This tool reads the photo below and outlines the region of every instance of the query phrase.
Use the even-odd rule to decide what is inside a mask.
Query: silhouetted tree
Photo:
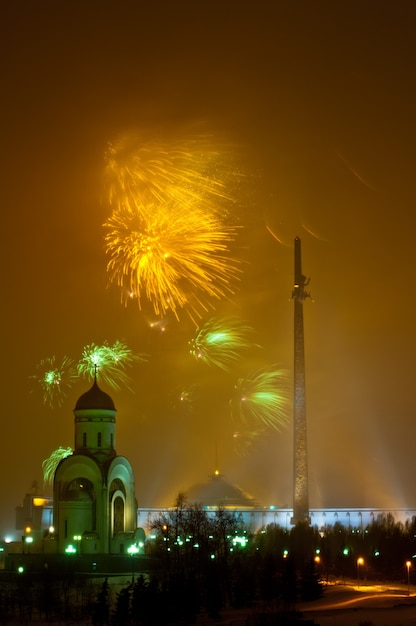
[[[130,622],[130,605],[131,589],[130,585],[124,588],[117,594],[116,599],[116,603],[115,608],[113,612],[111,621],[114,626],[127,626]]]
[[[218,564],[213,559],[205,571],[206,576],[205,583],[206,596],[205,601],[207,611],[210,618],[215,619],[219,619],[221,609],[224,603],[223,600],[222,585],[219,576]]]
[[[172,613],[170,599],[170,594],[165,583],[161,586],[156,578],[147,582],[143,576],[139,576],[133,587],[131,606],[132,623],[142,626],[146,626],[154,624],[165,624],[168,620],[168,616]]]
[[[152,530],[156,531],[156,540],[148,546],[148,554],[158,557],[161,565],[160,573],[166,590],[170,592],[170,606],[176,606],[176,597],[185,595],[189,598],[186,603],[189,610],[194,613],[198,610],[202,601],[202,589],[205,589],[205,599],[212,596],[215,588],[215,596],[225,594],[229,604],[232,604],[232,576],[230,565],[234,555],[231,550],[238,551],[238,546],[233,547],[233,540],[244,531],[241,518],[234,513],[220,507],[213,514],[209,514],[199,505],[188,506],[184,495],[179,493],[174,508],[163,513],[154,521]],[[211,582],[211,574],[214,566],[215,561],[216,580]]]
[[[277,557],[272,553],[268,551],[264,554],[258,557],[258,584],[260,599],[267,604],[276,603],[279,597],[280,591],[280,562],[283,558],[281,556]]]
[[[242,550],[233,557],[231,569],[232,573],[232,607],[237,608],[248,607],[253,606],[256,598],[256,564],[255,553],[249,553]]]
[[[319,576],[316,570],[315,560],[311,559],[305,563],[301,573],[299,584],[300,598],[305,601],[310,601],[318,599],[323,596],[323,586],[319,578]]]
[[[300,571],[306,562],[308,562],[313,556],[320,543],[320,536],[316,527],[312,527],[306,522],[300,522],[290,531],[289,542],[289,552],[295,568]]]
[[[290,557],[284,560],[284,566],[281,581],[281,588],[280,586],[281,597],[285,611],[292,611],[294,610],[298,594],[298,589],[297,578],[294,560]]]
[[[95,603],[94,607],[93,618],[93,622],[94,626],[102,626],[109,623],[110,609],[110,590],[107,577],[102,584]]]

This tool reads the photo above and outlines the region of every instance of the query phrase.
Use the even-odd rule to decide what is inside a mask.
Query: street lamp
[[[130,554],[132,562],[132,584],[134,581],[134,557],[139,551],[139,549],[136,544],[132,544],[127,550],[128,553]]]
[[[26,536],[25,539],[25,543],[27,544],[28,548],[28,554],[30,554],[30,546],[33,542],[33,537],[31,536]]]
[[[357,560],[357,585],[359,588],[360,572],[360,565],[361,567],[364,563],[364,559],[361,557],[360,556]]]
[[[31,535],[32,529],[30,526],[26,526],[25,529],[25,535],[22,536],[23,552],[24,554],[25,550],[25,544],[29,544],[28,548],[30,554],[30,545],[33,541],[33,537]]]
[[[82,536],[80,535],[75,535],[74,534],[73,539],[76,545],[76,550],[78,554],[80,553],[81,549],[81,544]]]
[[[409,561],[406,561],[407,575],[407,594],[409,597],[410,593],[410,575],[411,561],[407,560]]]

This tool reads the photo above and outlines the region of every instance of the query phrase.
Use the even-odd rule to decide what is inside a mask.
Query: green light
[[[344,556],[348,556],[349,554],[349,550],[348,548],[344,548],[343,550],[343,554]]]
[[[42,462],[43,476],[45,484],[53,484],[55,472],[57,467],[61,460],[71,455],[73,452],[72,448],[70,447],[65,448],[60,446],[56,450],[52,452],[50,456]]]
[[[75,547],[71,544],[69,544],[65,550],[65,553],[70,554],[76,554],[77,551]]]
[[[61,381],[61,377],[60,373],[56,370],[52,370],[45,373],[44,380],[45,384],[49,386],[55,384],[59,385]]]
[[[65,356],[60,363],[56,363],[55,356],[41,360],[36,367],[36,374],[29,377],[41,385],[43,392],[43,398],[44,404],[49,404],[52,409],[55,404],[60,406],[63,400],[66,396],[66,390],[70,388],[77,378],[76,371],[73,360]]]
[[[101,381],[104,380],[108,385],[117,390],[120,389],[120,384],[123,384],[129,388],[131,380],[125,371],[125,367],[131,367],[135,361],[146,361],[145,355],[135,355],[123,342],[117,341],[110,347],[107,342],[99,346],[94,344],[85,346],[80,360],[77,367],[79,376],[85,378],[94,379],[98,370]]]
[[[246,427],[254,430],[260,425],[264,427],[271,427],[278,430],[288,423],[289,391],[286,373],[273,367],[259,370],[246,379],[240,378],[235,387],[235,394],[231,402],[232,417]]]
[[[250,336],[254,333],[251,327],[241,324],[240,320],[225,317],[210,320],[200,329],[198,329],[196,337],[189,342],[191,347],[190,352],[197,360],[200,360],[211,366],[215,366],[227,371],[232,363],[237,362],[241,357],[243,352],[258,346],[251,341]]]
[[[17,570],[19,574],[22,574],[24,571],[24,567],[20,565],[21,566],[18,566]]]
[[[234,537],[232,542],[235,547],[238,544],[241,548],[245,548],[248,542],[248,540],[246,537],[242,537],[236,536],[238,537]]]

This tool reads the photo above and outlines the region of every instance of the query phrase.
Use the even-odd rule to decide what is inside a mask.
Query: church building
[[[137,506],[133,471],[128,459],[116,454],[116,410],[112,398],[99,388],[96,379],[91,388],[79,398],[74,409],[75,441],[73,454],[60,461],[55,473],[53,497],[53,516],[55,548],[58,553],[64,553],[74,549],[83,554],[126,554],[136,542],[137,534]]]

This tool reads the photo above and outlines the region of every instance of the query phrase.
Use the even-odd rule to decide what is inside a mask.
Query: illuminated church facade
[[[128,459],[116,454],[116,410],[112,398],[100,389],[95,379],[93,386],[79,398],[74,409],[75,439],[73,454],[61,460],[55,472],[53,496],[53,536],[56,552],[63,553],[76,541],[78,550],[84,554],[125,554],[135,540],[137,532],[136,523],[137,502],[135,496],[135,484],[133,471]]]

